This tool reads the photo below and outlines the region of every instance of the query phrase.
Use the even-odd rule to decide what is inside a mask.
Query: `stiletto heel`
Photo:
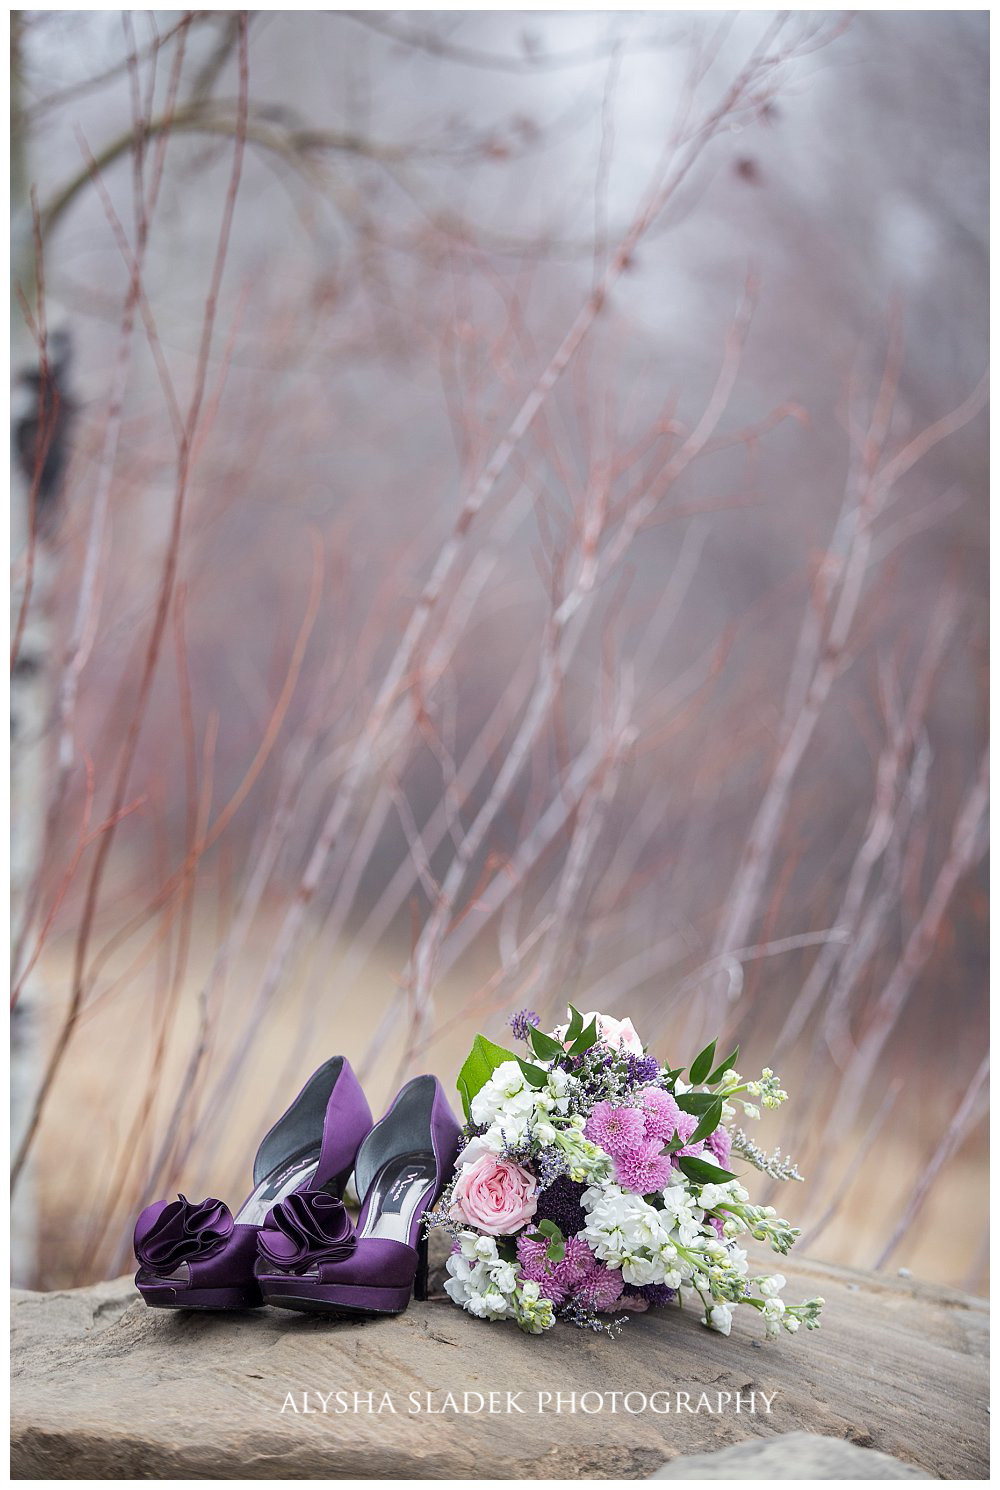
[[[418,1301],[425,1301],[428,1297],[428,1275],[429,1271],[428,1248],[428,1237],[425,1229],[422,1229],[417,1245],[418,1260],[414,1288],[414,1298]]]
[[[181,1194],[175,1202],[157,1202],[142,1211],[135,1225],[134,1250],[140,1266],[134,1282],[150,1307],[213,1309],[259,1308],[264,1302],[255,1275],[258,1232],[274,1206],[312,1184],[332,1203],[342,1207],[339,1198],[351,1173],[359,1145],[370,1130],[372,1120],[367,1101],[346,1058],[337,1055],[320,1067],[259,1145],[253,1169],[254,1190],[234,1217],[225,1202],[212,1198],[194,1204]]]
[[[403,1313],[415,1292],[419,1300],[427,1297],[427,1244],[423,1220],[455,1166],[460,1130],[438,1080],[431,1076],[419,1076],[407,1083],[361,1145],[355,1165],[355,1186],[363,1201],[356,1230],[350,1229],[345,1212],[335,1213],[328,1197],[325,1204],[307,1192],[275,1206],[258,1238],[257,1277],[265,1302],[279,1307],[344,1316],[376,1316]]]
[[[337,1199],[342,1200],[354,1168],[353,1161],[343,1170],[326,1186],[317,1188],[324,1188]]]

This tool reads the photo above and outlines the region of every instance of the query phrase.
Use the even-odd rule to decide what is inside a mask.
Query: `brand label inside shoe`
[[[436,1170],[434,1155],[420,1153],[397,1156],[387,1161],[374,1180],[366,1205],[367,1215],[360,1234],[364,1236],[379,1236],[410,1242],[410,1223],[420,1204],[434,1187]]]
[[[314,1148],[294,1157],[287,1165],[264,1179],[243,1206],[235,1218],[238,1223],[258,1226],[262,1224],[267,1213],[272,1207],[294,1191],[305,1186],[318,1166],[318,1149]]]
[[[420,1169],[407,1169],[394,1181],[385,1197],[383,1209],[388,1210],[399,1211],[409,1188],[413,1183],[425,1178]]]

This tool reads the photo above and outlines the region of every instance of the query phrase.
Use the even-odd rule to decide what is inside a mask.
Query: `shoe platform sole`
[[[139,1292],[148,1307],[196,1311],[234,1311],[262,1308],[264,1301],[259,1290],[251,1288],[194,1289],[177,1288],[166,1285],[158,1287],[139,1284]]]
[[[348,1318],[374,1318],[398,1315],[405,1311],[413,1295],[412,1288],[384,1289],[343,1285],[316,1285],[305,1291],[299,1278],[277,1281],[270,1278],[262,1282],[264,1302],[274,1307]]]

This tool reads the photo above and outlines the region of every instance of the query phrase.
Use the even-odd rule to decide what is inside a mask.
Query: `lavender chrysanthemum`
[[[675,1131],[681,1132],[681,1111],[675,1099],[670,1093],[652,1085],[639,1092],[637,1099],[645,1120],[645,1133],[647,1137],[665,1142],[671,1139]]]
[[[732,1146],[732,1141],[729,1133],[724,1127],[719,1126],[705,1139],[705,1145],[721,1167],[727,1168],[730,1161]]]
[[[630,1154],[641,1145],[645,1136],[644,1117],[640,1109],[614,1106],[607,1102],[599,1102],[594,1107],[584,1129],[585,1136],[592,1142],[597,1144],[607,1153],[614,1155]]]
[[[644,1195],[663,1189],[670,1181],[672,1167],[669,1156],[658,1154],[659,1140],[654,1139],[630,1152],[615,1157],[613,1174],[615,1182],[630,1193]]]
[[[618,1269],[610,1269],[597,1262],[580,1281],[575,1290],[575,1299],[600,1312],[611,1311],[619,1299],[623,1288],[623,1275]]]
[[[676,1131],[678,1136],[683,1139],[689,1139],[697,1127],[699,1120],[696,1115],[680,1112],[676,1124]],[[682,1156],[695,1156],[702,1152],[705,1145],[705,1140],[700,1140],[695,1143],[687,1143],[673,1154],[675,1160]]]
[[[557,1304],[563,1302],[569,1294],[574,1292],[595,1266],[593,1256],[584,1240],[573,1237],[566,1241],[564,1257],[556,1263],[547,1258],[547,1242],[537,1242],[522,1234],[517,1243],[517,1251],[521,1278],[538,1282],[541,1294]]]

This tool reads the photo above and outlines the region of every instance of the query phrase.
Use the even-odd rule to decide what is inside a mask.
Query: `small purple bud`
[[[529,1037],[529,1029],[538,1027],[540,1023],[540,1016],[535,1012],[528,1009],[522,1009],[513,1014],[508,1022],[511,1029],[516,1038],[527,1042]]]

